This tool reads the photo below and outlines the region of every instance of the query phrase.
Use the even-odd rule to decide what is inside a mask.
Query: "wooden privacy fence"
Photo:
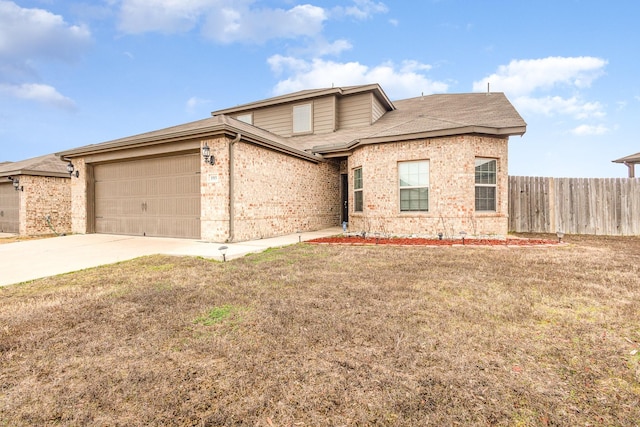
[[[509,176],[509,230],[515,232],[532,232],[555,233],[559,231],[569,234],[624,235],[640,235],[640,178],[557,178]]]

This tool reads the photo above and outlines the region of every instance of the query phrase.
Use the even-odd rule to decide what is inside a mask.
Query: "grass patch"
[[[232,305],[224,305],[219,307],[215,307],[209,311],[206,315],[199,317],[193,322],[197,324],[201,324],[205,326],[209,326],[214,324],[219,323],[230,317],[235,309]]]
[[[413,426],[417,425],[512,426],[597,425],[636,426],[640,417],[640,368],[638,319],[640,300],[640,238],[579,237],[567,235],[568,246],[528,248],[480,247],[372,247],[299,244],[221,263],[190,257],[153,256],[0,289],[0,425],[186,425]]]

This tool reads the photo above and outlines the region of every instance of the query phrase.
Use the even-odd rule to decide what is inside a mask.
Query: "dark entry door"
[[[342,183],[341,187],[342,199],[342,222],[348,222],[348,215],[349,211],[348,206],[348,198],[349,194],[348,183],[348,174],[342,174],[341,177]]]

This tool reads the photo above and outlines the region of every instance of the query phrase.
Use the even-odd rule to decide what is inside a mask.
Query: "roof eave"
[[[336,153],[348,153],[358,146],[385,143],[422,139],[452,136],[468,134],[476,134],[505,137],[518,135],[521,136],[526,132],[526,126],[520,126],[504,128],[497,128],[477,126],[467,126],[458,128],[437,130],[407,134],[374,137],[362,138],[354,140],[344,144],[325,146],[315,146],[312,151],[321,154],[326,157],[332,156]]]
[[[73,149],[55,153],[55,155],[63,159],[67,160],[71,158],[125,149],[136,148],[143,146],[162,144],[212,136],[217,135],[224,132],[226,126],[217,124],[212,126],[195,130],[191,130],[176,132],[164,135],[158,135],[135,137],[81,147]]]
[[[182,131],[164,135],[144,136],[137,138],[129,138],[125,140],[118,140],[111,143],[103,143],[55,153],[61,159],[68,160],[73,158],[109,152],[170,143],[194,139],[199,139],[208,138],[220,135],[234,136],[240,133],[243,139],[261,146],[307,160],[315,162],[323,161],[322,157],[299,150],[287,146],[239,129],[228,124],[218,124],[195,130]]]
[[[626,156],[622,158],[614,160],[611,161],[615,163],[626,164],[640,164],[640,153],[639,153],[628,156]]]
[[[42,171],[26,169],[15,169],[17,170],[6,171],[0,172],[0,177],[5,178],[3,177],[16,176],[34,176],[53,177],[70,178],[69,173],[59,172],[54,172]]]

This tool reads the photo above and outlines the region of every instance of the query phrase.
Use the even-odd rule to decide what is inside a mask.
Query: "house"
[[[73,233],[106,233],[193,238],[221,242],[241,241],[348,224],[349,230],[373,233],[432,235],[456,235],[463,229],[470,235],[506,235],[508,224],[507,154],[509,136],[525,134],[526,123],[502,93],[477,93],[431,95],[392,102],[378,84],[301,91],[212,112],[210,118],[155,131],[57,153],[63,160],[71,162],[80,175],[71,179]]]
[[[636,153],[613,161],[615,163],[620,163],[626,165],[628,168],[628,178],[635,178],[635,165],[640,163],[640,153]]]
[[[57,156],[52,154],[14,162],[4,162],[0,164],[0,232],[24,235],[63,234],[71,231],[71,194],[70,177],[66,164]]]

